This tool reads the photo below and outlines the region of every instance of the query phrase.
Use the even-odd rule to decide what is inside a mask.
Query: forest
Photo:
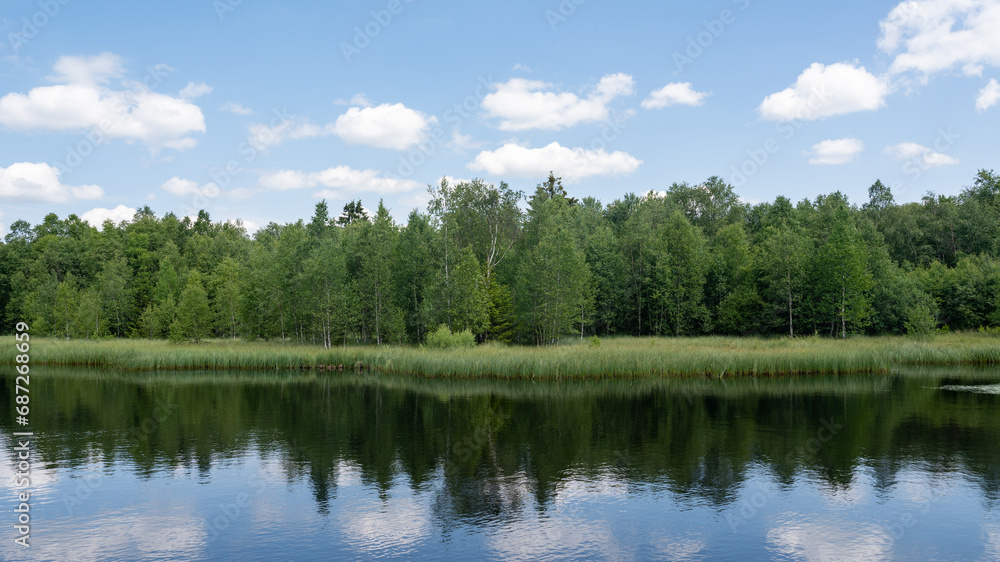
[[[948,330],[988,330],[1000,323],[1000,175],[982,169],[955,197],[928,193],[918,202],[897,204],[890,189],[877,180],[868,190],[869,200],[857,205],[838,192],[796,202],[784,197],[754,205],[742,201],[732,187],[716,176],[696,185],[676,182],[664,191],[626,195],[610,203],[571,197],[553,173],[530,194],[479,180],[430,186],[427,213],[410,212],[405,225],[396,223],[382,202],[370,215],[360,201],[351,201],[334,217],[325,200],[316,205],[311,219],[282,225],[271,223],[249,236],[241,223],[215,223],[204,210],[195,217],[157,216],[148,206],[137,211],[131,220],[95,228],[76,216],[47,215],[41,224],[14,221],[0,248],[0,329],[9,334],[18,320],[30,323],[33,334],[65,338],[146,338],[196,342],[211,338],[290,342],[330,347],[340,345],[422,343],[440,332],[470,335],[477,341],[550,346],[566,337],[724,335],[848,337],[852,335],[919,334]]]

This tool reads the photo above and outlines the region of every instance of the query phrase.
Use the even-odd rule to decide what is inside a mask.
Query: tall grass
[[[325,350],[319,347],[273,343],[218,341],[195,344],[174,344],[163,341],[133,340],[92,341],[45,339],[31,340],[30,357],[33,364],[100,367],[134,371],[173,370],[272,370],[334,368],[349,370],[376,370],[387,373],[439,377],[526,379],[618,378],[675,376],[707,376],[725,378],[745,376],[819,374],[884,373],[898,365],[992,365],[1000,363],[1000,338],[994,335],[973,333],[939,334],[923,340],[890,336],[841,340],[813,338],[621,338],[603,339],[598,346],[578,342],[543,348],[512,346],[484,345],[469,349],[440,350],[406,346],[358,346]],[[0,338],[0,364],[13,364],[16,352],[13,337]]]

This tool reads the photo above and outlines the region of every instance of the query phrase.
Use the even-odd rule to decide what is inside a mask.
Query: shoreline
[[[389,374],[425,377],[484,379],[543,379],[566,380],[665,377],[715,377],[720,378],[838,374],[883,374],[898,366],[1000,365],[1000,336],[977,333],[950,333],[916,339],[904,336],[853,337],[846,340],[817,338],[729,338],[712,336],[683,338],[627,337],[602,339],[598,345],[578,341],[550,347],[482,345],[467,349],[442,350],[408,346],[354,346],[325,349],[319,346],[224,340],[178,344],[160,340],[121,339],[115,340],[68,340],[40,338],[31,341],[31,365],[95,367],[128,371],[246,370],[285,371],[377,371]],[[0,337],[0,364],[13,365],[15,353],[13,336]]]

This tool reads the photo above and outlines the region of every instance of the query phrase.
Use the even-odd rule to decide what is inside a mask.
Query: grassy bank
[[[96,341],[41,339],[31,340],[30,356],[32,364],[99,367],[127,370],[268,370],[342,368],[349,370],[375,369],[387,373],[441,377],[510,378],[610,378],[663,376],[717,376],[883,373],[898,365],[1000,365],[1000,339],[996,335],[978,334],[941,334],[922,340],[900,337],[852,338],[845,341],[813,338],[773,339],[707,337],[701,338],[606,338],[596,346],[583,342],[545,348],[488,346],[446,351],[410,347],[362,346],[325,350],[320,347],[253,342],[216,341],[199,344],[173,344],[163,341],[133,340]],[[13,337],[0,338],[0,363],[12,364],[16,353]]]

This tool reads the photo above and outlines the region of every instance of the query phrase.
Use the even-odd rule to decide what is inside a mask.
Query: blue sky
[[[695,3],[581,0],[487,3],[410,0],[254,2],[235,0],[184,0],[168,3],[87,3],[76,0],[6,1],[0,21],[0,226],[21,218],[36,224],[46,213],[77,214],[92,221],[128,218],[137,206],[185,216],[205,207],[215,220],[243,219],[251,227],[309,217],[321,197],[335,209],[358,197],[371,209],[382,199],[399,220],[426,202],[426,187],[443,177],[504,181],[529,193],[553,169],[572,195],[610,202],[626,193],[665,189],[673,182],[697,183],[719,174],[747,201],[766,201],[783,194],[795,200],[839,190],[861,203],[875,178],[892,185],[898,201],[915,201],[928,191],[955,195],[982,168],[995,168],[1000,105],[1000,0],[927,0],[829,3],[749,0],[719,0]]]

